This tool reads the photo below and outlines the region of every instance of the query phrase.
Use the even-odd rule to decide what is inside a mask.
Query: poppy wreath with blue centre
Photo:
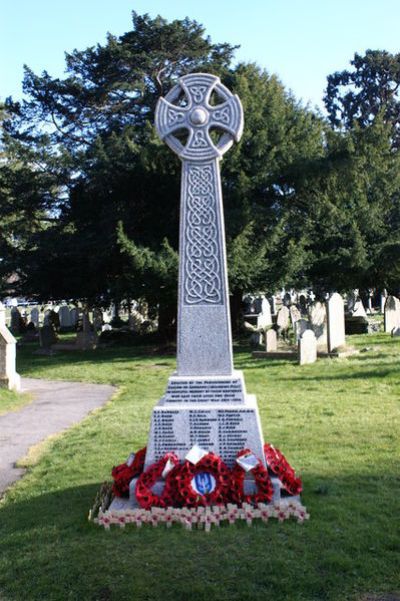
[[[232,478],[230,470],[220,457],[212,453],[208,453],[199,461],[195,464],[185,461],[176,477],[177,484],[181,502],[183,506],[189,507],[206,506],[214,504],[223,504],[227,502],[232,482]],[[209,474],[215,479],[215,487],[211,492],[203,494],[199,493],[193,486],[193,480],[197,475],[202,473]]]

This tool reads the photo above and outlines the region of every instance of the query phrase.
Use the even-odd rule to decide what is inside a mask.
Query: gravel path
[[[22,391],[32,393],[33,401],[25,407],[14,412],[10,412],[0,416],[0,497],[9,486],[24,474],[25,470],[15,467],[15,463],[27,454],[30,447],[46,439],[49,435],[58,433],[81,421],[85,416],[93,410],[104,405],[116,390],[113,386],[73,382],[51,381],[27,378],[22,378]]]

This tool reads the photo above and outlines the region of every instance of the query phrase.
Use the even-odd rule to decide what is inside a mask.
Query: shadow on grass
[[[301,526],[292,521],[281,524],[273,520],[267,525],[255,523],[251,529],[244,523],[216,528],[209,535],[201,531],[188,532],[176,524],[170,529],[145,526],[138,530],[133,525],[123,529],[115,528],[108,532],[86,521],[87,512],[101,483],[78,486],[10,502],[0,507],[0,599],[57,600],[67,599],[137,601],[264,601],[267,597],[278,601],[323,600],[336,601],[353,598],[352,594],[394,589],[398,564],[398,542],[391,522],[397,510],[397,498],[387,477],[377,473],[344,477],[309,476],[305,481],[304,501],[311,513],[311,520]]]

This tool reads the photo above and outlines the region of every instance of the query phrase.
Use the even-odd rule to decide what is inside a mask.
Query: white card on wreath
[[[244,454],[237,458],[236,457],[236,462],[247,472],[252,470],[253,469],[258,465],[259,461],[258,459],[253,453],[249,452],[249,453]]]
[[[208,452],[197,445],[194,445],[190,450],[185,457],[186,461],[187,460],[194,465],[196,465],[204,456],[208,454]]]

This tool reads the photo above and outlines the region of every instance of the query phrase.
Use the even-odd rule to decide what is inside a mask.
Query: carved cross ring
[[[220,81],[219,77],[209,74],[195,73],[181,77],[178,84],[171,89],[165,98],[161,97],[157,104],[155,115],[155,123],[159,135],[181,159],[185,159],[202,161],[221,157],[230,147],[234,141],[239,142],[243,129],[243,111],[241,103],[237,95],[233,95]],[[174,135],[183,130],[187,133],[187,140],[185,145]],[[217,105],[210,104],[211,95],[214,91],[223,102]],[[209,132],[213,130],[219,130],[219,140],[214,142]],[[184,102],[180,101],[184,95]]]

